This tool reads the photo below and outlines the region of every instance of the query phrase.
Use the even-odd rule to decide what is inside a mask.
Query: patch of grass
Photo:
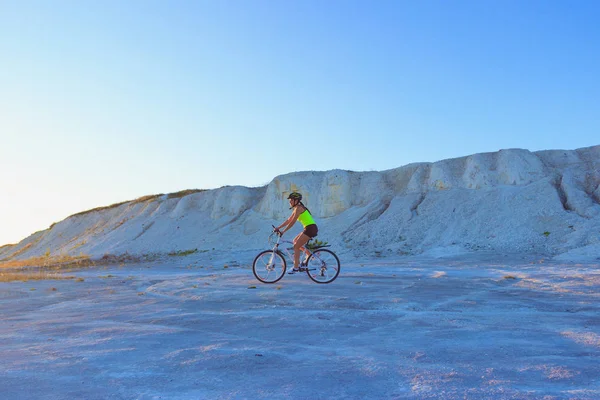
[[[165,194],[158,194],[154,195],[149,195],[138,198],[134,200],[126,201],[121,202],[112,204],[108,206],[104,206],[80,212],[72,215],[73,216],[80,216],[88,214],[93,212],[100,211],[108,210],[114,208],[116,208],[120,206],[128,203],[135,204],[145,202],[153,201],[158,199]]]
[[[9,258],[13,258],[16,257],[25,252],[30,248],[32,247],[33,243],[28,243],[20,249],[13,253]]]
[[[150,195],[143,196],[139,198],[135,199],[131,201],[132,204],[136,204],[145,202],[149,202],[157,200],[161,197],[165,195],[161,193],[158,194]]]
[[[73,246],[71,250],[74,250],[85,245],[86,243],[87,245],[87,241],[86,240],[82,240],[82,241],[78,243],[74,246]]]
[[[6,245],[1,245],[0,247],[0,251],[6,250],[10,248],[15,246],[17,244],[4,244]]]
[[[169,256],[187,256],[198,252],[198,250],[196,247],[195,249],[185,250],[180,250],[173,252],[168,253]]]
[[[152,257],[142,256],[135,256],[128,253],[117,255],[107,253],[103,255],[103,257],[98,261],[104,264],[116,264],[123,265],[126,263],[132,263],[139,262],[143,260],[148,261],[153,261]]]
[[[306,246],[310,251],[319,247],[325,246],[329,245],[327,241],[322,241],[315,239],[311,240]]]
[[[36,267],[45,267],[47,268],[52,267],[56,268],[79,267],[93,265],[93,263],[90,259],[90,256],[82,253],[78,256],[65,255],[51,256],[48,250],[45,255],[40,257],[32,257],[27,259],[7,261],[0,262],[0,268],[13,268]]]
[[[51,280],[65,280],[74,279],[74,276],[67,276],[55,273],[50,273],[45,271],[35,270],[37,271],[7,272],[0,272],[0,282],[15,282],[19,281],[24,282],[32,281]]]
[[[177,191],[179,192],[169,193],[167,196],[168,199],[175,198],[181,198],[192,194],[207,191],[204,189],[186,189],[188,190]]]
[[[127,222],[129,220],[134,218],[132,217],[126,217],[121,220],[122,221],[117,222],[113,229],[117,229],[118,228]]]
[[[72,217],[75,216],[81,216],[98,211],[102,211],[107,210],[118,207],[124,204],[128,203],[128,201],[124,201],[124,202],[115,203],[111,205],[107,206],[98,207],[96,208],[80,212],[72,215]]]

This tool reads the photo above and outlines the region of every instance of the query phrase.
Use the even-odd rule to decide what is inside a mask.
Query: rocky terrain
[[[0,246],[0,260],[12,260],[49,255],[88,255],[92,258],[126,254],[138,256],[183,251],[246,250],[264,247],[272,224],[280,224],[290,213],[286,199],[291,190],[303,193],[306,205],[315,216],[320,228],[319,240],[328,242],[340,253],[377,256],[429,254],[433,256],[478,251],[502,253],[535,253],[558,257],[595,259],[600,256],[600,146],[573,150],[553,150],[533,152],[521,149],[509,149],[428,163],[416,163],[385,171],[355,172],[342,170],[297,172],[275,177],[267,186],[255,188],[228,186],[212,190],[189,190],[177,193],[150,196],[76,214],[26,238],[17,244]]]

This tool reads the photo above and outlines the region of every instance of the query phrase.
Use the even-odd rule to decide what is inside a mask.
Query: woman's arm
[[[293,214],[280,225],[275,228],[275,230],[279,230],[284,226],[285,226],[289,224],[291,219],[293,215]]]
[[[280,229],[285,226],[287,227],[281,232],[282,235],[292,227],[295,223],[298,217],[299,213],[299,207],[295,207],[294,210],[289,218],[282,224],[278,227],[277,228],[278,231]]]

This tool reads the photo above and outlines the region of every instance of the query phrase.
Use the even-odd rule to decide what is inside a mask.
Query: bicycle
[[[269,243],[273,245],[272,249],[260,252],[255,258],[253,264],[253,274],[261,283],[276,283],[285,275],[287,267],[285,255],[279,248],[280,244],[291,244],[292,247],[283,247],[289,258],[293,260],[293,253],[290,252],[293,248],[293,242],[288,240],[282,240],[281,235],[274,231],[269,237]],[[306,248],[310,254],[300,266],[300,272],[306,272],[310,279],[316,283],[324,284],[332,282],[338,277],[340,270],[340,261],[336,254],[330,250],[323,248],[330,246],[326,245],[313,246],[309,248],[308,242]],[[272,240],[274,236],[278,236],[276,240]]]

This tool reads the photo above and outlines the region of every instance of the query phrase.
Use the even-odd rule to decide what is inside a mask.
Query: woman
[[[317,236],[318,230],[317,226],[310,212],[302,202],[302,195],[296,191],[287,196],[290,204],[290,209],[293,209],[291,216],[282,224],[274,229],[278,233],[282,235],[290,229],[292,228],[296,221],[300,221],[304,228],[303,232],[299,233],[293,240],[294,246],[294,268],[288,273],[292,274],[300,271],[299,266],[300,251],[303,250],[308,257],[311,253],[304,247],[309,240]],[[279,230],[285,226],[283,231]]]

